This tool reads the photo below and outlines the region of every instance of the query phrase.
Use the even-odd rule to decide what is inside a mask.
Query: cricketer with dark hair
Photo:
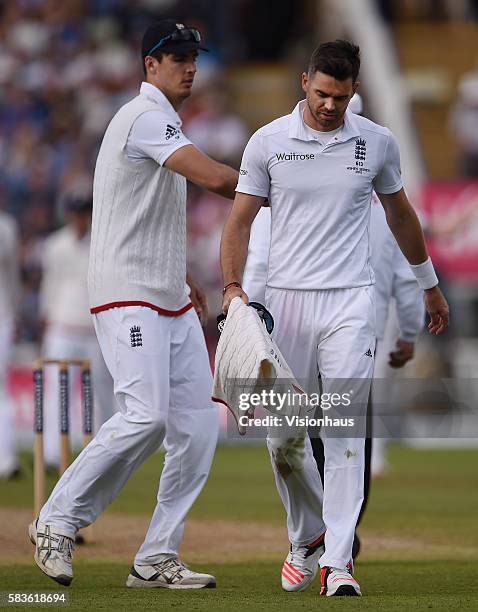
[[[117,410],[59,480],[39,515],[29,526],[29,538],[35,546],[35,562],[46,575],[66,587],[73,581],[72,556],[76,531],[94,522],[142,463],[164,443],[166,453],[156,504],[144,541],[138,551],[125,583],[129,588],[211,589],[217,584],[213,575],[193,571],[180,560],[178,550],[183,534],[186,515],[205,484],[213,458],[219,425],[217,411],[211,400],[212,376],[201,322],[207,323],[207,299],[188,274],[186,266],[186,180],[232,199],[238,175],[237,171],[206,156],[183,135],[178,109],[191,94],[201,39],[199,31],[171,18],[152,24],[143,35],[141,54],[146,77],[136,97],[124,104],[110,121],[99,151],[94,176],[92,235],[88,276],[89,304],[99,345],[114,382]]]
[[[326,411],[329,417],[354,417],[357,428],[322,428],[325,462],[323,483],[319,475],[307,430],[269,434],[267,441],[278,490],[286,510],[290,550],[282,568],[282,588],[287,591],[302,591],[310,585],[321,567],[321,594],[329,596],[361,596],[360,586],[353,576],[352,549],[355,528],[363,500],[365,416],[374,364],[375,333],[374,277],[369,254],[369,225],[372,190],[376,191],[386,212],[387,222],[424,291],[426,308],[430,316],[429,333],[442,333],[448,325],[448,306],[442,294],[425,245],[419,221],[403,190],[398,144],[389,130],[346,109],[357,88],[360,65],[359,47],[347,41],[339,40],[321,45],[313,52],[307,72],[302,74],[302,86],[306,96],[291,113],[264,126],[252,136],[244,152],[235,201],[222,236],[221,259],[225,288],[223,306],[225,313],[233,297],[249,300],[241,285],[251,225],[259,209],[268,201],[271,208],[271,234],[265,302],[275,319],[274,340],[307,393],[317,393],[319,374],[323,393],[353,394],[352,406],[340,405]]]

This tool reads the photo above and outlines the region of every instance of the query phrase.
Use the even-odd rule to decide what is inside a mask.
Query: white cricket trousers
[[[354,414],[361,414],[363,425],[373,371],[375,342],[375,303],[373,286],[356,288],[312,291],[266,288],[266,303],[275,320],[274,338],[297,379],[308,393],[317,393],[320,374],[323,393],[349,393],[353,388],[354,400]],[[272,437],[270,432],[267,441],[278,490],[286,510],[289,541],[297,546],[309,544],[325,532],[325,551],[320,560],[320,566],[344,568],[351,559],[355,528],[363,500],[364,464],[364,433],[354,431],[349,438],[329,437],[322,431],[325,455],[324,483],[322,483],[313,454],[309,436],[304,429],[302,438]],[[332,418],[351,417],[351,407],[340,406],[323,412]]]
[[[163,442],[166,453],[155,510],[145,539],[134,561],[140,566],[159,562],[165,554],[176,555],[183,533],[185,517],[204,485],[208,476],[218,437],[218,412],[211,399],[212,378],[204,336],[194,309],[176,317],[163,316],[149,308],[132,306],[111,309],[94,315],[95,327],[104,358],[114,380],[114,389],[119,409],[101,428],[93,440],[60,479],[39,515],[41,521],[61,529],[66,535],[74,536],[77,530],[92,523],[116,496],[133,473]]]

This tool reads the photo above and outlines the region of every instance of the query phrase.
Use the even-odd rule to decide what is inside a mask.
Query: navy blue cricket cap
[[[158,52],[181,54],[197,50],[209,51],[200,45],[201,41],[201,33],[195,28],[188,27],[178,20],[172,19],[165,19],[154,23],[148,27],[143,36],[142,43],[142,58]]]

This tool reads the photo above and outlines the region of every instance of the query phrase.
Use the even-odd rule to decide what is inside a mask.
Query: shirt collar
[[[306,100],[301,100],[294,109],[291,115],[289,130],[289,137],[305,141],[313,141],[314,139],[313,135],[305,128],[303,117],[303,113],[306,102]],[[345,114],[343,128],[336,138],[338,138],[337,142],[345,142],[360,135],[360,131],[357,124],[355,116],[351,111],[347,110]]]
[[[179,125],[181,125],[182,121],[174,108],[170,102],[161,90],[150,83],[143,81],[140,88],[140,94],[146,97],[150,100],[156,103],[162,107],[168,114],[172,114],[175,118]]]

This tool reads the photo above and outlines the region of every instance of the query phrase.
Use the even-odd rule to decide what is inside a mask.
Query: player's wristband
[[[234,281],[225,285],[223,289],[223,296],[229,287],[237,287],[242,289],[242,287],[240,283],[236,281]]]
[[[420,264],[416,265],[410,264],[410,267],[416,278],[420,288],[424,290],[432,288],[438,285],[438,280],[431,260],[429,256],[426,261]]]

